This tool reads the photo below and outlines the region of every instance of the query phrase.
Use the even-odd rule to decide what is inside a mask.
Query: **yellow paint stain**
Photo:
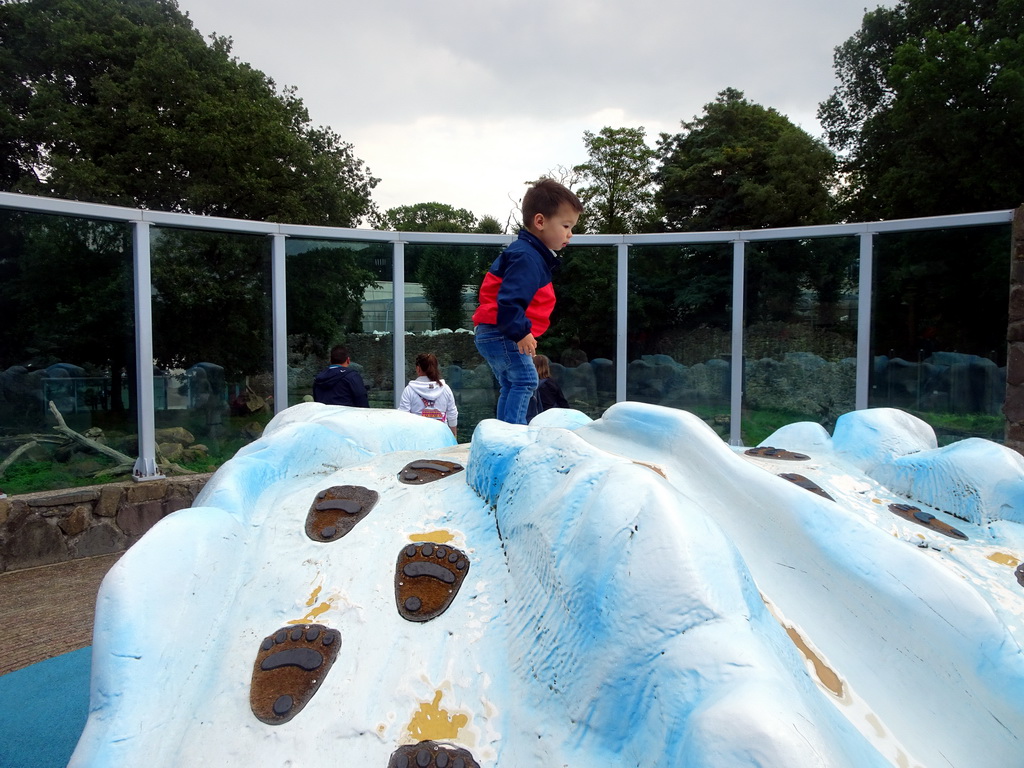
[[[638,465],[643,466],[652,470],[667,480],[667,478],[664,471],[657,465],[645,462],[639,461],[634,460],[633,463]]]
[[[817,678],[825,688],[841,699],[844,695],[844,684],[837,674],[812,650],[796,629],[790,626],[784,626],[786,632],[800,651],[812,664]]]
[[[332,601],[325,601],[314,607],[301,619],[292,620],[286,623],[291,625],[295,625],[311,623],[315,622],[321,615],[325,613],[333,607]]]
[[[469,723],[469,717],[464,714],[451,715],[448,711],[441,708],[440,703],[442,696],[441,690],[437,690],[431,704],[424,701],[413,715],[407,730],[415,742],[427,740],[453,740],[458,738],[459,732]]]
[[[877,498],[873,498],[870,500],[874,503],[878,504],[882,504],[883,502],[881,499]]]
[[[1019,565],[1021,561],[1012,555],[1000,552],[996,552],[989,555],[987,559],[1002,565],[1004,565],[1015,568]]]
[[[313,591],[309,599],[307,600],[306,605],[307,607],[311,607],[315,604],[317,599],[319,595],[322,590],[322,586],[317,586]]]
[[[428,542],[442,544],[449,543],[455,538],[451,532],[443,530],[438,530],[430,532],[418,534],[413,534],[409,536],[410,541]]]

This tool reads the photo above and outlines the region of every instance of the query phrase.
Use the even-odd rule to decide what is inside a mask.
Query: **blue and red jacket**
[[[482,282],[479,292],[479,305],[472,317],[473,325],[488,324],[496,325],[505,337],[516,343],[530,333],[537,339],[548,329],[556,300],[552,279],[552,270],[558,263],[554,254],[541,240],[524,228],[519,232],[518,239],[509,245],[492,264]]]

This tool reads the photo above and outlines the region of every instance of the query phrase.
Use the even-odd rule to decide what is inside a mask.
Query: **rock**
[[[108,485],[101,489],[100,494],[93,511],[94,515],[107,518],[114,517],[117,511],[117,506],[122,494],[122,488],[118,486]]]
[[[126,535],[129,545],[134,543],[164,516],[164,506],[162,500],[153,500],[135,504],[122,506],[117,515],[117,525]]]
[[[50,524],[47,520],[38,517],[29,519],[18,529],[16,538],[4,543],[3,559],[7,570],[27,568],[63,562],[69,559],[68,547],[63,534],[57,525]]]
[[[157,443],[177,443],[187,446],[195,442],[195,438],[193,434],[187,430],[181,427],[173,427],[155,430],[155,439]]]
[[[157,446],[160,455],[165,459],[169,461],[178,461],[183,454],[184,450],[182,444],[175,442],[160,442]]]
[[[88,526],[90,517],[90,511],[89,507],[82,505],[78,505],[72,510],[71,514],[59,521],[58,525],[66,536],[76,536],[85,531]]]
[[[90,557],[118,552],[124,550],[126,545],[125,536],[110,522],[102,522],[91,527],[71,545],[73,556],[78,558]]]

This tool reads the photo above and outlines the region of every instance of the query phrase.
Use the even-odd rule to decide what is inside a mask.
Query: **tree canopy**
[[[479,246],[435,245],[414,245],[406,249],[406,272],[421,284],[424,296],[430,307],[434,327],[455,329],[466,326],[466,314],[464,308],[464,290],[466,286],[477,284],[496,253],[495,249]],[[471,211],[436,202],[427,202],[388,209],[378,220],[378,228],[408,232],[433,232],[502,234],[502,228],[494,217],[485,216],[478,220]]]
[[[948,214],[1015,207],[1024,202],[1024,176],[1018,170],[1024,151],[1024,0],[901,0],[891,8],[880,7],[864,16],[861,28],[835,51],[834,67],[838,82],[830,98],[821,104],[818,115],[831,146],[843,153],[848,215],[862,219],[893,218]]]
[[[369,194],[377,182],[345,142],[329,128],[314,127],[295,89],[277,90],[274,80],[231,56],[231,40],[215,36],[206,41],[172,0],[0,0],[0,190],[170,211],[349,228],[376,212]],[[0,303],[11,322],[0,331],[0,365],[70,362],[108,372],[116,379],[133,364],[130,235],[126,225],[53,216],[6,215],[0,258]],[[270,366],[269,245],[264,238],[157,229],[153,236],[154,352],[161,366],[186,366],[205,361],[222,365],[231,377],[262,372]],[[347,252],[326,250],[310,272],[289,271],[289,320],[296,333],[332,335],[357,323],[363,292],[374,276]],[[324,297],[327,306],[314,305],[312,296]]]
[[[826,146],[775,110],[748,101],[740,90],[729,88],[719,93],[715,101],[704,106],[704,114],[682,124],[683,131],[675,135],[662,134],[659,144],[660,164],[655,177],[660,186],[655,196],[668,229],[676,232],[807,225],[828,222],[831,214],[831,190],[834,180],[835,158]]]
[[[652,164],[656,152],[645,144],[645,128],[618,128],[604,127],[598,134],[585,130],[583,139],[590,158],[587,162],[573,167],[585,185],[575,190],[585,208],[587,230],[600,233],[628,233],[642,231],[649,226],[653,210]]]
[[[425,202],[416,204],[395,207],[387,210],[377,223],[377,229],[412,232],[470,232],[476,223],[476,217],[471,211],[436,202]]]
[[[373,211],[370,193],[377,181],[354,155],[353,148],[328,128],[312,126],[307,110],[292,88],[279,92],[270,77],[231,56],[231,39],[213,36],[208,44],[173,0],[0,0],[0,189],[135,207],[305,224],[353,226]]]

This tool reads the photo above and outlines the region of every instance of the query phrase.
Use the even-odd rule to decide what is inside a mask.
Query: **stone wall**
[[[1024,455],[1024,205],[1016,209],[1013,221],[1009,300],[1007,371],[1006,394],[1003,412],[1006,418],[1006,427],[1004,444]]]
[[[190,506],[211,475],[201,474],[141,482],[131,481],[66,490],[44,492],[0,498],[0,572],[34,567],[126,550],[157,522],[170,513]]]

